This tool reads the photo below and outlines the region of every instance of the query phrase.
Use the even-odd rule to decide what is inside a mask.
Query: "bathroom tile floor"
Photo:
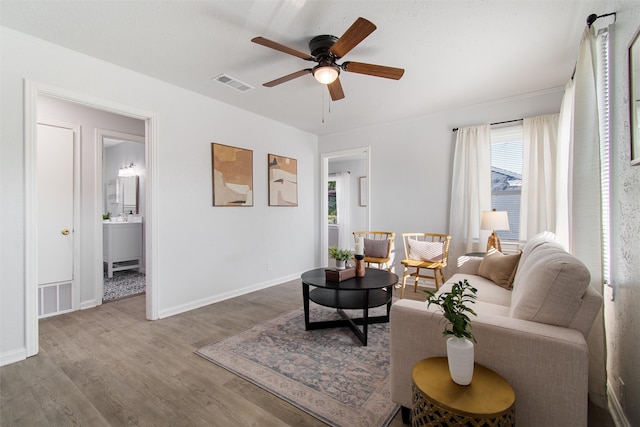
[[[114,272],[111,279],[105,277],[104,282],[104,289],[103,302],[108,302],[126,297],[145,293],[145,274],[132,270]]]

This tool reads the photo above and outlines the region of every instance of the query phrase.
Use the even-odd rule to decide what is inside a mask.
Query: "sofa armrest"
[[[475,361],[499,373],[511,384],[516,394],[516,424],[520,426],[546,426],[587,425],[588,353],[584,336],[577,330],[506,317],[479,313],[477,317],[472,317],[472,330],[478,342],[475,347]],[[442,316],[437,307],[428,307],[423,301],[401,300],[392,305],[390,322],[391,372],[391,398],[395,402],[410,409],[412,402],[411,387],[412,381],[411,374],[413,366],[420,360],[430,357],[446,356],[446,341],[442,334],[445,324]]]
[[[579,309],[569,327],[580,331],[586,339],[597,315],[602,310],[603,304],[603,298],[593,286],[589,286],[586,291],[582,299],[582,303]]]

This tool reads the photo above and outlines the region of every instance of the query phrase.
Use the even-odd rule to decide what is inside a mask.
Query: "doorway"
[[[26,194],[25,217],[25,261],[26,355],[30,357],[38,353],[38,267],[39,263],[37,239],[38,213],[38,184],[37,144],[38,98],[45,97],[60,100],[100,112],[112,114],[141,121],[144,129],[145,143],[146,185],[145,197],[147,233],[145,241],[145,265],[147,274],[146,287],[146,318],[150,320],[158,319],[157,296],[154,285],[155,255],[153,225],[156,207],[156,137],[155,132],[157,119],[155,113],[101,99],[80,95],[76,93],[25,80],[25,190]],[[90,212],[81,222],[79,231],[89,242],[83,245],[81,262],[90,265],[84,271],[90,271],[91,277],[81,274],[79,279],[91,286],[90,292],[95,298],[85,297],[85,287],[81,292],[84,299],[80,304],[80,309],[89,308],[101,303],[97,300],[97,285],[102,279],[102,216],[97,214],[103,210],[102,165],[102,152],[96,149],[97,142],[92,149],[85,150],[82,165],[77,172],[90,177],[87,191],[93,194],[89,201],[86,197],[82,202],[81,212]],[[96,136],[86,128],[79,128],[84,138],[93,140]]]
[[[321,154],[321,195],[322,199],[321,230],[321,265],[328,266],[328,247],[334,244],[344,249],[352,248],[354,244],[352,232],[368,230],[370,225],[369,185],[360,185],[369,182],[370,170],[370,147],[352,149]],[[336,197],[330,201],[330,182],[336,182],[337,186],[346,190],[346,196],[335,193]],[[329,212],[330,204],[336,203],[337,216]]]
[[[103,215],[103,234],[102,257],[104,264],[103,282],[99,283],[98,295],[102,295],[102,302],[108,302],[135,295],[145,294],[146,280],[144,257],[145,223],[145,197],[146,177],[144,137],[99,128],[96,133],[99,147],[102,151],[102,160]]]

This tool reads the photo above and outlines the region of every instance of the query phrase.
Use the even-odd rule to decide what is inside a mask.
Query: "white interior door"
[[[73,193],[74,165],[74,133],[72,129],[41,124],[37,126],[37,215],[38,219],[37,240],[38,265],[37,272],[38,277],[40,316],[42,317],[67,311],[72,308],[73,273],[74,269],[74,197]]]

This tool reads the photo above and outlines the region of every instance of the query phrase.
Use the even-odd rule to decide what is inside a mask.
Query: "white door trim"
[[[37,226],[36,173],[37,95],[45,95],[65,100],[89,107],[145,121],[146,138],[145,145],[145,156],[147,181],[146,202],[147,215],[146,222],[146,266],[147,270],[146,309],[146,317],[150,320],[158,319],[158,297],[156,288],[157,248],[153,243],[156,235],[157,215],[157,114],[127,105],[70,91],[65,89],[25,79],[24,83],[24,96],[25,178],[25,348],[27,358],[37,354],[39,349],[37,277]],[[96,222],[96,228],[102,229],[102,222]]]
[[[365,153],[366,161],[366,176],[369,177],[367,191],[367,199],[368,201],[366,213],[366,228],[369,229],[370,225],[371,200],[370,193],[370,189],[372,184],[371,179],[371,153],[371,146],[357,148],[333,152],[321,153],[321,177],[320,181],[321,189],[320,193],[321,197],[320,236],[321,241],[320,266],[328,266],[328,226],[327,222],[328,214],[328,205],[327,207],[328,196],[327,181],[329,173],[329,160],[336,158],[361,154]]]

